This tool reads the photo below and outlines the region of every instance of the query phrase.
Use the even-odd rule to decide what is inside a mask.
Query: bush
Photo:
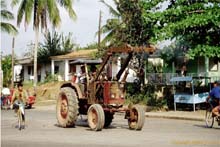
[[[157,107],[162,108],[167,105],[167,103],[166,99],[161,98],[157,98],[155,94],[155,92],[157,87],[153,85],[147,85],[143,87],[143,90],[138,90],[140,91],[134,90],[136,89],[134,85],[136,84],[130,84],[128,85],[127,86],[127,94],[126,98],[127,102],[130,102],[135,104],[139,103],[144,104],[149,106],[153,106]]]
[[[49,74],[51,75],[48,75],[45,79],[44,83],[53,82],[54,81],[58,81],[58,77],[55,73],[55,75]]]

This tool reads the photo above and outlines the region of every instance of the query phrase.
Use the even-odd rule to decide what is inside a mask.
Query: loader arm
[[[118,82],[119,79],[120,81],[121,76],[125,70],[128,66],[129,63],[133,56],[133,52],[130,52],[128,55],[128,56],[125,61],[123,65],[122,66],[122,67],[119,71],[116,76]]]

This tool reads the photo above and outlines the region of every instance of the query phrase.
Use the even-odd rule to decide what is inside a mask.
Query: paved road
[[[79,119],[75,128],[61,128],[56,125],[55,111],[49,110],[31,109],[33,110],[26,110],[27,122],[26,130],[19,131],[16,127],[17,121],[12,110],[2,110],[1,115],[1,143],[2,147],[39,147],[74,147],[83,147],[87,146],[92,147],[99,147],[103,146],[108,147],[151,147],[155,146],[168,147],[200,147],[204,146],[211,147],[220,147],[220,127],[216,126],[213,129],[205,128],[204,122],[183,120],[179,120],[156,118],[146,118],[144,127],[142,131],[133,131],[128,129],[127,122],[120,113],[116,115],[110,128],[97,132],[91,131],[84,120],[86,117],[82,120]]]

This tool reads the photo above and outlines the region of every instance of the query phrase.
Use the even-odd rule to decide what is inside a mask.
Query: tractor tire
[[[101,105],[97,104],[94,104],[90,106],[87,113],[88,117],[88,123],[90,128],[95,131],[101,131],[104,126],[105,121],[105,117],[103,109]]]
[[[69,87],[63,87],[65,88],[61,88],[57,102],[56,111],[58,123],[58,125],[65,128],[67,127],[71,127],[75,126],[75,122],[77,119],[79,113],[78,108],[78,98],[76,94],[75,90]]]
[[[130,129],[133,130],[141,130],[144,125],[145,119],[145,113],[143,108],[139,106],[135,105],[131,108],[130,113],[133,113],[131,114],[130,114],[130,118],[128,120],[128,124]],[[132,119],[131,117],[132,115],[133,117]]]
[[[105,121],[104,126],[105,128],[110,126],[110,124],[111,124],[114,117],[113,118],[114,113],[106,112],[105,113]]]

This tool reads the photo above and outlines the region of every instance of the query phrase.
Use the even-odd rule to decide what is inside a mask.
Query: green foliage
[[[44,39],[44,43],[41,43],[39,47],[38,56],[38,62],[41,63],[49,63],[50,61],[50,56],[53,56],[65,54],[70,52],[75,48],[78,46],[74,43],[73,42],[71,37],[73,36],[70,34],[67,36],[62,35],[64,34],[60,34],[56,32],[50,33],[52,32],[48,32],[48,33],[44,35],[45,41]]]
[[[193,59],[198,56],[209,57],[209,58],[213,57],[217,57],[220,58],[220,46],[216,46],[202,45],[197,45],[194,49],[190,49],[188,53],[189,57]]]
[[[56,74],[54,75],[51,74],[47,76],[44,82],[45,83],[51,82],[58,81],[58,78]]]
[[[3,77],[3,86],[8,87],[10,85],[12,77],[12,59],[11,55],[6,55],[8,56],[3,57],[2,63]]]
[[[74,48],[78,48],[80,46],[78,44],[74,43],[72,37],[72,33],[70,33],[66,36],[65,37],[62,33],[61,38],[61,49],[64,53],[71,52]]]
[[[193,1],[183,0],[175,0],[177,1],[170,0],[168,8],[161,12],[157,12],[158,18],[158,29],[156,30],[158,35],[156,38],[159,39],[170,39],[174,38],[178,40],[183,40],[188,43],[189,47],[189,57],[194,58],[197,56],[213,57],[215,56],[219,57],[220,51],[220,1],[206,0]]]
[[[159,52],[160,57],[164,60],[165,66],[164,64],[165,69],[167,66],[171,66],[173,62],[177,62],[177,57],[181,56],[185,56],[187,52],[189,47],[188,43],[187,43],[183,40],[177,40],[175,41],[168,46],[165,47],[161,50]]]
[[[70,18],[74,20],[76,19],[76,16],[74,11],[72,7],[72,1],[74,0],[27,0],[12,0],[12,1],[11,5],[14,6],[19,4],[19,7],[17,17],[17,24],[19,27],[24,17],[25,24],[25,28],[31,21],[32,16],[33,18],[33,25],[34,29],[39,30],[40,28],[43,29],[47,29],[47,24],[49,20],[53,26],[56,27],[60,26],[61,20],[58,7],[58,4],[66,9],[69,14]]]
[[[102,32],[107,34],[103,41],[104,42],[108,42],[115,45],[119,44],[126,43],[133,45],[133,46],[146,45],[146,46],[150,44],[149,40],[154,36],[154,26],[157,22],[155,17],[149,13],[150,11],[156,5],[152,5],[152,1],[136,0],[126,0],[128,1],[120,0],[114,0],[116,6],[116,10],[111,6],[107,4],[102,0],[103,3],[109,8],[110,12],[113,16],[113,18],[107,20],[107,22],[102,28]]]
[[[142,91],[138,90],[136,90],[135,84],[128,84],[127,87],[127,93],[126,97],[127,101],[131,102],[135,104],[136,104],[140,103],[145,104],[149,106],[154,106],[160,108],[162,108],[167,105],[167,103],[166,99],[163,98],[162,100],[160,97],[160,99],[156,97],[155,92],[157,87],[154,85],[148,85],[144,86]]]
[[[13,14],[9,11],[7,10],[7,6],[5,2],[5,0],[1,0],[1,8],[0,13],[1,17],[0,24],[0,30],[7,33],[12,35],[16,35],[18,32],[15,26],[10,23],[6,22],[3,21],[8,20],[6,21],[11,20],[15,19],[14,18]]]

